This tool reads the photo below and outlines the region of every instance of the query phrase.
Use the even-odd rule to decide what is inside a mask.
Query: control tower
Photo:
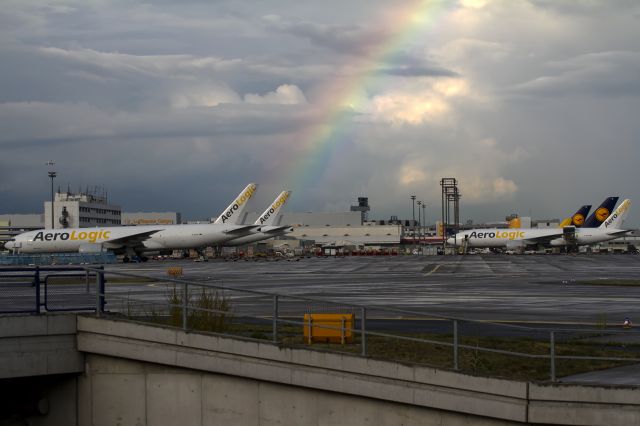
[[[370,211],[370,207],[368,203],[368,197],[358,197],[358,205],[353,205],[350,207],[350,211],[360,211],[361,213],[361,226],[364,222],[368,221],[368,212]]]

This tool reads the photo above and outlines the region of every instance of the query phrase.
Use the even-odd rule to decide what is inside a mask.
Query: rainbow
[[[374,90],[382,85],[386,74],[384,66],[393,62],[394,55],[409,47],[413,43],[421,41],[421,36],[425,36],[429,30],[433,30],[435,21],[453,2],[442,0],[413,0],[404,6],[384,15],[385,22],[393,22],[392,28],[386,38],[370,43],[354,63],[347,64],[350,71],[348,75],[340,76],[326,83],[318,92],[324,94],[314,101],[316,115],[313,125],[308,126],[297,135],[299,146],[295,148],[298,161],[294,161],[288,177],[285,181],[296,190],[313,188],[313,183],[321,179],[338,146],[344,148],[352,139],[352,117],[367,100],[366,91]]]

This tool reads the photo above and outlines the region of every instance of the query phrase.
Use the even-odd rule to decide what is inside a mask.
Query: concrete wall
[[[292,237],[300,239],[314,240],[318,244],[327,244],[334,243],[350,245],[375,244],[400,244],[402,229],[399,225],[379,225],[377,226],[325,227],[295,227],[292,232],[287,234],[288,237]]]
[[[8,226],[16,227],[37,228],[42,228],[44,225],[44,214],[4,214],[0,216],[0,221],[5,222],[9,222]]]
[[[211,334],[191,333],[171,328],[89,316],[49,315],[0,318],[0,425],[6,410],[13,410],[21,420],[38,425],[76,424],[83,425],[245,425],[384,425],[388,424],[421,425],[505,425],[510,424],[623,425],[640,424],[640,393],[637,388],[534,383],[470,376],[456,372],[312,350],[287,348],[247,339],[235,339]],[[50,407],[45,416],[19,407],[25,401],[28,409],[44,398]],[[77,348],[66,340],[77,328]]]
[[[76,376],[84,370],[84,356],[77,350],[76,339],[76,315],[24,315],[22,316],[0,316],[0,425],[10,424],[49,425],[63,426],[76,424]]]
[[[84,363],[82,354],[78,352],[76,344],[76,315],[44,315],[38,316],[24,315],[22,316],[0,316],[0,379],[7,378],[76,373],[84,371]]]
[[[237,377],[210,373],[95,355],[87,355],[88,372],[79,381],[79,425],[104,426],[117,424],[126,425],[238,425],[416,425],[507,425],[516,423],[372,399]]]
[[[83,413],[82,424],[97,425],[102,415],[118,415],[131,421],[121,424],[163,424],[162,419],[173,419],[171,411],[187,416],[189,424],[298,424],[307,425],[336,424],[341,417],[349,419],[342,424],[470,424],[550,423],[580,425],[619,425],[640,424],[640,392],[634,389],[554,384],[537,384],[474,376],[448,371],[339,354],[302,349],[282,348],[266,343],[189,332],[168,328],[83,316],[78,318],[78,348],[87,353],[87,381],[81,386],[82,406],[91,407],[91,413]]]

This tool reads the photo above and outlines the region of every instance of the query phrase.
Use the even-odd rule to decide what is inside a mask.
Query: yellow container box
[[[304,314],[304,341],[310,344],[314,342],[335,343],[351,343],[353,340],[353,331],[355,316],[352,313],[348,314]]]

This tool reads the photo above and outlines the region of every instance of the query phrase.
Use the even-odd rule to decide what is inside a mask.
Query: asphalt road
[[[273,297],[249,294],[245,290],[279,294],[279,317],[300,320],[304,312],[355,311],[359,326],[360,310],[352,305],[367,306],[367,332],[376,331],[394,334],[393,331],[451,332],[453,322],[433,319],[434,315],[532,326],[574,329],[621,325],[625,317],[630,317],[636,325],[640,323],[640,286],[588,285],[580,282],[613,279],[640,280],[640,256],[632,255],[471,255],[467,256],[429,256],[318,258],[295,260],[226,261],[195,262],[186,260],[156,261],[140,264],[107,265],[106,271],[138,274],[164,281],[170,267],[181,267],[186,280],[214,283],[225,287],[224,294],[231,299],[235,317],[248,316],[263,316],[267,325],[273,312]],[[165,283],[153,283],[107,274],[107,310],[127,309],[140,301],[165,305],[172,285]],[[35,293],[30,283],[4,276],[0,267],[0,312],[32,307]],[[84,283],[50,286],[47,292],[47,303],[54,308],[93,306],[96,299],[93,285],[87,293]],[[640,367],[632,367],[568,377],[565,381],[640,385]],[[459,322],[460,335],[523,336],[549,339],[548,331],[534,332],[494,325],[469,322]],[[623,343],[637,343],[640,334],[631,333],[622,335],[609,332],[598,338]],[[558,341],[566,337],[581,337],[583,333],[568,332],[556,334]],[[336,302],[337,304],[303,301],[294,297],[313,298]],[[588,336],[588,340],[598,343],[593,336]],[[393,309],[407,310],[412,313],[398,312]]]
[[[109,265],[106,270],[137,273],[166,279],[168,267],[181,266],[186,279],[221,283],[227,288],[263,291],[282,295],[321,298],[345,305],[354,304],[368,306],[373,317],[398,316],[391,312],[383,312],[380,308],[398,308],[426,314],[495,321],[547,323],[572,325],[585,323],[622,322],[625,317],[640,320],[640,286],[581,285],[582,280],[615,279],[640,279],[640,255],[473,255],[469,256],[423,256],[327,258],[271,261],[214,261],[197,263],[190,261],[158,261],[141,264]],[[227,290],[228,295],[256,313],[271,314],[270,300]],[[167,291],[146,285],[114,285],[108,290],[119,293],[148,294],[149,298],[161,298]],[[281,309],[305,303],[288,301],[285,296],[281,302]]]

